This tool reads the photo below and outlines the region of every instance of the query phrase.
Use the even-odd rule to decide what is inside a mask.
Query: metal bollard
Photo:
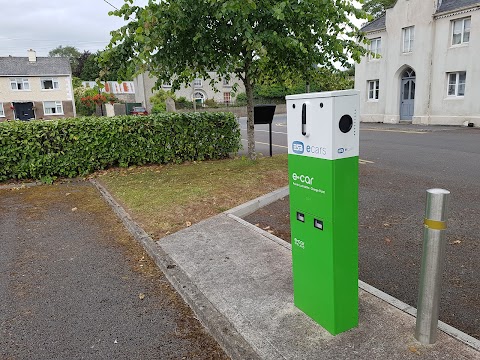
[[[444,264],[446,242],[445,237],[447,210],[450,192],[443,189],[429,189],[427,192],[427,198],[424,225],[425,224],[423,246],[423,250],[417,310],[415,337],[421,344],[431,344],[435,343],[437,335],[438,317],[442,275]]]

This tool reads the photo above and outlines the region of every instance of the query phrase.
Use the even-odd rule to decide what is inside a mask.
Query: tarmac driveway
[[[207,334],[190,309],[173,289],[155,265],[132,238],[91,184],[87,182],[73,182],[62,184],[15,190],[0,190],[0,304],[0,358],[17,359],[216,359],[227,358],[216,342]]]

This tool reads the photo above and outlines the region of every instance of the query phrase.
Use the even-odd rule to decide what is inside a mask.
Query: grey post
[[[442,275],[444,264],[446,242],[445,235],[447,210],[450,192],[443,189],[428,189],[427,194],[426,209],[425,213],[423,249],[417,310],[415,338],[423,344],[433,344],[436,340]]]

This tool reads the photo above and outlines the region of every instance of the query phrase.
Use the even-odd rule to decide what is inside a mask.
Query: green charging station
[[[287,128],[289,149],[288,156],[293,274],[294,304],[301,310],[333,335],[346,331],[358,325],[358,177],[359,155],[359,92],[354,90],[302,94],[287,96]]]

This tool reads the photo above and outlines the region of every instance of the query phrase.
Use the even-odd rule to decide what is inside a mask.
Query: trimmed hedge
[[[12,179],[40,179],[49,181],[57,177],[76,177],[113,166],[122,166],[168,163],[223,158],[238,151],[240,147],[240,129],[234,115],[230,113],[166,113],[147,116],[121,116],[109,118],[89,118],[61,119],[56,121],[6,122],[0,123],[0,181]]]

